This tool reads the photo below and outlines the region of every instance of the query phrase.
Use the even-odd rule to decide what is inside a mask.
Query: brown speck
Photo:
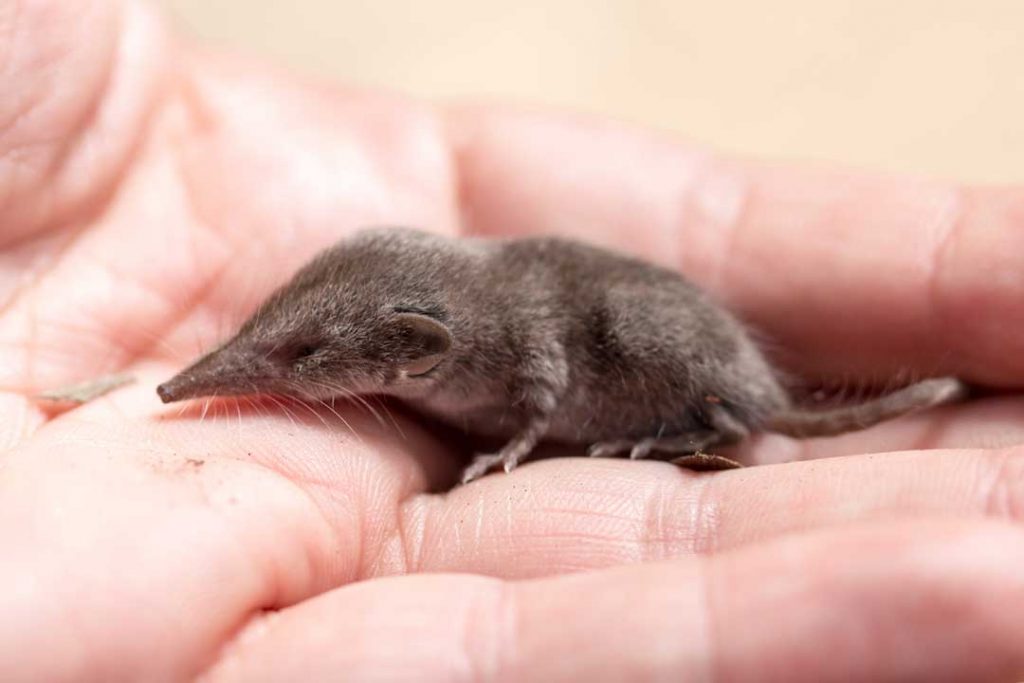
[[[671,462],[682,468],[697,472],[726,470],[731,469],[742,468],[743,465],[733,460],[721,456],[710,454],[698,453],[680,457],[673,460]]]

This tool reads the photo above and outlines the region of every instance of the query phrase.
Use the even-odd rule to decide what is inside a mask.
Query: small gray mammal
[[[444,237],[408,228],[365,230],[321,253],[265,301],[234,337],[156,389],[164,403],[197,397],[271,393],[318,399],[370,394],[395,396],[417,410],[473,435],[508,440],[497,453],[476,456],[463,473],[466,483],[501,465],[510,472],[542,439],[588,446],[592,456],[687,455],[739,441],[757,429],[797,436],[831,435],[858,429],[916,410],[957,399],[965,393],[964,384],[953,378],[928,379],[864,403],[821,411],[798,408],[741,323],[676,272],[582,243],[551,237],[499,240]]]

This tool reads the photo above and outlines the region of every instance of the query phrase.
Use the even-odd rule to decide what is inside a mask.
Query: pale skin
[[[524,680],[1015,680],[1024,676],[1024,447],[1024,401],[1014,395],[1024,379],[1024,189],[973,187],[734,161],[662,136],[579,117],[487,107],[442,108],[395,96],[308,83],[243,59],[198,53],[169,35],[163,23],[138,4],[14,1],[0,15],[0,444],[0,671],[5,680],[313,679]],[[396,223],[494,235],[553,232],[584,237],[679,267],[765,331],[799,371],[863,380],[894,373],[949,374],[1009,392],[828,440],[752,439],[737,456],[752,462],[795,462],[710,474],[692,474],[661,462],[562,457],[528,464],[441,495],[464,463],[463,448],[424,429],[413,415],[395,412],[400,431],[340,402],[333,411],[263,403],[203,411],[161,405],[152,389],[230,328],[313,252],[367,223]],[[136,373],[140,381],[59,416],[44,412],[29,398],[37,392],[121,370]]]

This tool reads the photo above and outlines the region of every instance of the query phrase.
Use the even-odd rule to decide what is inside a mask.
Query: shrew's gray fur
[[[774,371],[739,322],[675,272],[591,246],[558,238],[495,240],[441,237],[411,229],[367,230],[321,253],[267,300],[232,339],[157,389],[164,402],[210,395],[277,393],[324,398],[353,394],[393,394],[422,412],[476,435],[508,439],[499,453],[477,456],[464,473],[464,482],[480,476],[500,463],[508,472],[543,439],[589,445],[591,455],[645,457],[653,453],[684,454],[738,441],[754,430],[765,429],[795,435],[826,435],[862,428],[898,415],[960,397],[964,386],[953,378],[927,380],[863,404],[815,413],[795,407]]]

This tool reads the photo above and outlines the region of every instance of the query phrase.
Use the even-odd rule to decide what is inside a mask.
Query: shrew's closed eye
[[[269,354],[272,359],[281,364],[291,364],[300,362],[306,360],[318,352],[320,348],[320,345],[310,342],[304,342],[300,343],[286,344],[281,345],[274,349]]]
[[[319,350],[319,346],[311,343],[307,343],[295,347],[292,355],[294,360],[301,360],[313,355]]]

